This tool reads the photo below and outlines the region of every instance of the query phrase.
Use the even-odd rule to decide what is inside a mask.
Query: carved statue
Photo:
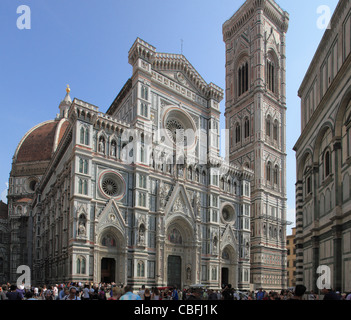
[[[195,198],[196,208],[196,214],[199,215],[200,215],[201,205],[201,199],[200,194],[198,191]]]
[[[159,190],[159,199],[160,209],[163,209],[166,205],[167,189],[164,183],[162,182],[161,182]]]
[[[80,223],[78,227],[78,235],[81,236],[85,235],[86,229],[84,223]]]
[[[187,273],[187,280],[191,280],[191,269],[189,266],[186,271]]]
[[[116,156],[116,144],[113,142],[111,145],[111,156],[114,156],[112,157]]]
[[[105,140],[101,139],[99,141],[99,146],[98,151],[102,153],[105,153],[105,146],[104,141]]]

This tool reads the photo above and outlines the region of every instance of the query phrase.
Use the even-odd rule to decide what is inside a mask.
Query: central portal
[[[175,256],[172,255],[168,256],[168,278],[167,285],[172,287],[176,285],[178,289],[181,288],[181,257],[179,256]]]
[[[111,258],[102,258],[101,263],[101,282],[108,283],[115,282],[115,267],[116,263],[115,259]]]
[[[221,283],[222,281],[222,286],[224,285],[228,285],[229,277],[229,269],[227,268],[222,268],[222,276]]]

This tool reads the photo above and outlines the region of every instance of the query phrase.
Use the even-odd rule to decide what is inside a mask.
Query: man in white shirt
[[[83,290],[81,298],[83,299],[81,300],[88,300],[90,297],[90,290],[89,285],[86,284]]]

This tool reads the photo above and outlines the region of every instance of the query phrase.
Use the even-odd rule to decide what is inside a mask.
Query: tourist
[[[210,289],[208,292],[208,300],[218,300],[218,295]]]
[[[26,292],[25,295],[25,300],[37,300],[39,299],[35,298],[33,292],[30,290]]]
[[[172,291],[171,296],[172,300],[179,300],[179,298],[177,288],[175,285]]]
[[[160,296],[158,288],[155,287],[152,292],[151,300],[160,300]]]
[[[18,292],[17,290],[17,286],[15,285],[11,285],[10,287],[10,291],[7,292],[6,295],[9,301],[10,300],[23,300],[24,297],[23,297],[22,293]]]
[[[138,295],[133,293],[132,291],[132,287],[128,285],[126,286],[125,286],[124,290],[125,294],[122,296],[121,296],[120,300],[141,300],[141,297]]]
[[[141,289],[139,290],[138,294],[141,298],[143,301],[145,289],[145,285],[142,285]]]
[[[118,287],[117,288],[116,286],[112,288],[112,294],[110,298],[107,299],[109,300],[120,300],[121,297],[123,292],[122,288]]]
[[[90,298],[90,288],[88,284],[87,283],[84,287],[83,291],[82,292],[81,300],[89,300]]]
[[[64,287],[62,291],[60,291],[59,295],[58,299],[59,297],[59,300],[64,300],[64,299],[68,294],[69,296],[69,289],[68,287]]]
[[[311,290],[309,296],[308,295],[308,300],[318,300],[318,295],[316,293],[315,294],[313,290]]]
[[[151,294],[149,289],[147,287],[144,292],[144,299],[142,300],[151,300]]]
[[[306,287],[303,285],[296,285],[293,297],[292,297],[287,300],[303,300],[303,295],[304,295],[306,291]]]
[[[102,287],[101,285],[100,290],[98,294],[99,300],[104,300],[108,299],[106,297],[105,289],[103,285]]]
[[[76,287],[72,286],[69,289],[69,294],[64,297],[63,300],[81,300],[77,295],[77,291]]]
[[[6,290],[6,292],[5,293],[4,287],[7,289],[7,288],[6,287],[4,284],[1,288],[0,286],[0,300],[7,300],[7,298],[6,294],[7,290]]]
[[[265,292],[261,289],[263,288],[259,288],[259,290],[256,294],[256,300],[263,300],[263,299],[265,295]]]
[[[323,292],[324,296],[323,300],[340,300],[340,297],[336,294],[334,290],[330,289],[328,289],[324,288],[323,290],[322,288],[322,294]]]

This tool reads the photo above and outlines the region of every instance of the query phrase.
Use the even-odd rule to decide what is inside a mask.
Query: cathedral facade
[[[249,289],[250,277],[250,182],[253,174],[250,169],[230,165],[219,156],[219,106],[224,91],[212,83],[207,84],[183,55],[158,53],[154,47],[138,38],[129,51],[129,62],[133,67],[133,73],[106,113],[100,112],[98,107],[77,99],[71,100],[69,90],[60,105],[60,113],[55,120],[44,123],[31,130],[19,144],[14,159],[14,167],[23,154],[27,155],[27,163],[45,163],[44,174],[9,178],[24,184],[36,196],[28,197],[29,207],[24,207],[19,197],[9,194],[13,217],[28,214],[27,225],[33,230],[31,247],[24,248],[32,258],[33,282],[50,283],[72,280],[155,286],[175,285],[179,287],[200,283],[217,288],[227,283],[242,289]],[[38,153],[33,146],[42,144],[42,140],[52,135],[50,161],[35,158],[28,150]],[[19,186],[12,186],[11,192],[20,193]]]

